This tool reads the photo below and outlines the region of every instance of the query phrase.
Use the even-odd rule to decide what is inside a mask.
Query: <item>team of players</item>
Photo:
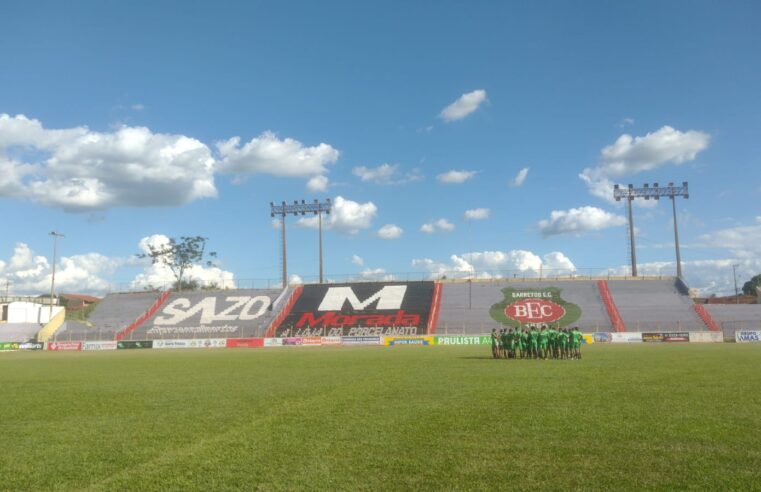
[[[547,359],[581,359],[581,346],[583,337],[578,327],[557,329],[545,325],[538,329],[535,325],[528,329],[503,329],[499,331],[492,329],[492,352],[494,358]]]

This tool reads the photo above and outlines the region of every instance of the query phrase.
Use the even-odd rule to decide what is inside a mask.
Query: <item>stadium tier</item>
[[[180,292],[172,292],[145,321],[136,324],[129,329],[120,333],[116,338],[137,340],[170,339],[262,337],[278,311],[278,306],[271,310],[271,306],[281,297],[286,297],[289,291],[246,289],[238,290]],[[121,327],[128,327],[129,322]]]
[[[720,325],[726,339],[732,339],[736,330],[761,330],[761,304],[705,304],[702,305],[716,322]]]
[[[653,280],[643,280],[611,280],[607,282],[609,290],[628,331],[636,332],[641,331],[700,331],[709,329],[694,310],[694,301],[680,289],[675,279]]]
[[[150,308],[156,301],[160,294],[159,292],[142,292],[138,293],[128,293],[110,294],[103,298],[91,313],[86,324],[67,321],[65,329],[63,328],[56,333],[54,339],[68,339],[76,333],[85,336],[79,340],[105,340],[114,339],[117,333],[132,323]]]
[[[597,281],[586,280],[542,281],[523,280],[519,281],[463,281],[443,284],[439,317],[436,329],[437,334],[486,333],[495,328],[512,327],[533,323],[538,324],[546,323],[579,326],[585,331],[612,331],[611,321],[600,295]]]
[[[37,323],[2,323],[0,326],[0,341],[5,342],[26,342],[34,339],[37,333],[40,329],[41,325]]]

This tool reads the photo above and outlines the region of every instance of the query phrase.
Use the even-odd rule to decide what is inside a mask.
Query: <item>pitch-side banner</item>
[[[434,290],[434,281],[418,282],[357,283],[343,284],[306,285],[289,314],[277,329],[277,336],[282,337],[339,336],[359,337],[376,336],[413,336],[426,334]]]
[[[487,335],[485,336],[474,335],[472,336],[435,336],[435,345],[491,345],[491,337]]]
[[[85,351],[113,350],[117,350],[117,341],[85,341],[82,346],[82,350]]]
[[[220,339],[180,339],[154,340],[152,347],[154,349],[177,349],[200,348],[225,348],[227,343],[226,339],[218,338]]]
[[[57,351],[78,351],[82,349],[82,342],[49,342],[47,346],[48,350]]]
[[[640,343],[643,341],[642,332],[612,332],[610,341],[613,343]]]
[[[736,342],[741,343],[754,343],[761,342],[761,330],[736,330],[735,333],[735,338]]]
[[[714,331],[703,331],[699,332],[689,332],[689,341],[692,343],[719,343],[723,342],[723,333]]]
[[[427,346],[434,345],[435,341],[434,336],[422,336],[420,337],[384,337],[383,341],[383,345],[388,346],[416,345],[422,345]]]

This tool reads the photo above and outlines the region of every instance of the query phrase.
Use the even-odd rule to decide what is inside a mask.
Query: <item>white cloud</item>
[[[635,122],[634,118],[626,117],[619,122],[617,126],[620,128],[622,128],[626,126],[633,125]]]
[[[364,264],[364,259],[359,256],[355,254],[353,256],[352,254],[351,262],[356,265],[359,266],[363,266]]]
[[[456,121],[464,118],[478,109],[480,105],[487,100],[487,95],[485,90],[479,89],[462,95],[454,102],[449,105],[440,112],[439,117],[446,122]]]
[[[293,274],[289,276],[289,285],[300,285],[304,283],[302,277],[296,274]]]
[[[523,250],[512,250],[507,252],[497,251],[471,252],[460,255],[451,255],[448,262],[437,262],[428,258],[412,260],[412,266],[425,272],[432,278],[439,278],[445,276],[449,278],[466,278],[474,276],[478,278],[488,278],[511,277],[515,275],[533,277],[539,276],[540,272],[544,275],[570,275],[577,269],[569,258],[560,252],[552,252],[541,257],[532,252]]]
[[[425,233],[430,234],[437,232],[452,232],[455,228],[454,224],[453,224],[443,217],[432,222],[421,225],[420,231]]]
[[[551,212],[551,216],[549,220],[545,219],[539,221],[538,226],[544,237],[563,234],[581,234],[585,232],[601,230],[605,228],[625,225],[627,221],[625,217],[612,214],[596,207],[584,206],[585,207],[573,208],[565,211],[557,210]]]
[[[325,143],[310,147],[306,147],[300,142],[291,138],[279,139],[273,132],[265,132],[242,145],[240,137],[234,137],[216,144],[222,159],[218,166],[219,170],[224,173],[235,174],[251,174],[262,173],[276,176],[293,177],[307,177],[327,174],[327,165],[336,162],[339,156],[339,151]]]
[[[349,234],[355,234],[361,230],[371,227],[372,221],[377,214],[377,207],[373,202],[359,203],[339,196],[334,200],[331,213],[323,218],[323,228],[330,229]],[[303,227],[316,229],[318,226],[318,216],[301,218],[296,223]]]
[[[112,132],[95,132],[83,127],[60,130],[46,130],[38,120],[29,119],[22,115],[13,117],[0,113],[0,170],[3,176],[0,180],[0,195],[29,199],[45,205],[63,208],[70,211],[85,211],[120,206],[174,206],[217,195],[214,183],[214,160],[208,147],[199,141],[185,136],[153,133],[148,128],[123,126]]]
[[[395,277],[391,274],[387,273],[383,268],[368,268],[360,272],[360,279],[367,281],[393,281]]]
[[[520,187],[524,182],[527,177],[530,168],[524,167],[519,171],[510,183],[510,187]]]
[[[719,230],[700,236],[699,241],[699,246],[725,249],[731,252],[735,256],[739,258],[756,258],[761,257],[761,221],[757,216],[755,224],[728,228]]]
[[[123,264],[122,260],[109,258],[97,253],[87,253],[85,254],[59,257],[56,272],[56,293],[67,292],[90,293],[98,293],[110,289],[110,284],[104,277],[113,274],[116,269]],[[37,255],[25,243],[16,243],[12,257],[8,262],[0,261],[0,284],[4,285],[8,282],[10,294],[32,294],[50,293],[52,270],[48,261],[44,256]]]
[[[403,229],[393,224],[386,224],[380,228],[377,232],[378,237],[389,240],[399,238],[403,233]]]
[[[621,135],[616,142],[602,149],[600,163],[597,167],[584,169],[579,176],[587,185],[592,194],[613,203],[613,180],[658,168],[670,164],[679,165],[695,159],[699,153],[709,147],[710,135],[701,131],[691,130],[683,132],[669,126],[665,126],[640,138],[625,134]]]
[[[488,218],[490,214],[490,209],[486,208],[477,208],[475,209],[470,209],[465,211],[464,215],[465,219],[470,220],[483,220]]]
[[[327,191],[329,181],[327,177],[322,175],[318,175],[309,179],[306,186],[308,191],[313,192],[323,192]]]
[[[421,180],[423,178],[418,169],[414,169],[410,172],[400,176],[399,169],[399,164],[391,164],[385,163],[372,169],[365,166],[361,166],[353,168],[352,172],[355,176],[359,177],[362,182],[371,182],[383,185],[399,185]]]
[[[138,104],[133,104],[129,107],[133,110],[136,111],[141,111],[145,109],[145,105],[140,103],[136,103]]]
[[[440,183],[445,184],[460,184],[466,181],[472,179],[476,175],[477,171],[457,170],[451,170],[445,173],[437,175],[437,179]]]

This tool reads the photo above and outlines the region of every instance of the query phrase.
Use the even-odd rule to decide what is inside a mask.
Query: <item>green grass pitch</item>
[[[724,344],[638,346],[588,346],[582,361],[493,361],[487,347],[306,348],[65,353],[0,353],[0,490],[130,490],[323,489],[412,490],[423,489],[660,489],[745,490],[761,488],[761,345]]]

